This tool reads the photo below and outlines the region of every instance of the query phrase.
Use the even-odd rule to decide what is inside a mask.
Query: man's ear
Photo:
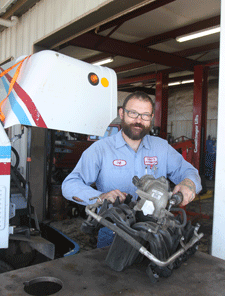
[[[119,110],[119,115],[121,120],[122,120],[124,116],[124,112],[122,106]]]

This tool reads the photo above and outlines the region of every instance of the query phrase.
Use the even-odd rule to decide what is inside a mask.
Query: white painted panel
[[[32,55],[24,61],[17,80],[18,85],[18,89],[14,89],[10,94],[8,99],[2,104],[2,110],[5,115],[4,127],[6,128],[20,124],[34,126],[44,127],[52,129],[103,136],[107,127],[110,123],[117,115],[117,80],[115,72],[107,67],[95,66],[55,52],[47,50]],[[91,83],[89,77],[90,73],[95,73],[98,77],[98,82],[95,86]],[[6,90],[0,101],[6,97],[9,82],[3,77],[4,83],[2,87]]]
[[[217,119],[211,119],[207,120],[207,137],[210,136],[212,138],[216,138],[217,136]]]
[[[193,86],[182,89],[170,89],[169,93],[168,108],[168,130],[167,128],[168,133],[171,133],[171,123],[172,125],[172,136],[175,138],[179,137],[183,135],[189,138],[192,138],[192,127],[193,105]],[[217,130],[217,123],[218,101],[218,87],[217,83],[209,83],[208,96],[207,121],[207,136],[209,135],[216,138]]]
[[[2,175],[7,174],[7,168],[5,172],[4,174],[4,167],[5,168],[7,167],[6,166],[10,165],[11,159],[10,155],[11,145],[7,135],[6,134],[4,130],[2,125],[0,123],[0,162],[2,167],[3,167],[2,171],[0,175],[0,248],[4,248],[8,247],[9,227],[9,202],[10,196],[9,198],[10,192],[10,175]]]
[[[12,55],[16,57],[16,58],[22,55],[28,55],[32,53],[32,47],[35,42],[40,39],[61,27],[91,12],[95,9],[112,1],[98,0],[93,1],[85,0],[41,0],[27,12],[19,18],[19,22],[16,26],[6,29],[0,33],[0,44],[1,48],[0,55],[0,62],[5,60],[8,57]]]
[[[170,133],[172,132],[172,136],[175,138],[182,136],[185,136],[189,138],[192,138],[192,121],[190,120],[178,120],[176,121],[172,121],[172,130],[171,129],[171,121],[168,121],[168,125],[167,132]],[[207,137],[210,136],[213,138],[216,138],[217,136],[217,119],[208,119],[207,122],[207,134],[206,132]]]
[[[111,1],[99,0],[92,1],[86,0],[41,0],[26,13],[20,17],[17,25],[13,27],[5,29],[4,31],[0,33],[0,63],[5,60],[11,57],[18,58],[19,56],[32,54],[33,48],[33,43],[61,27],[71,22],[92,10],[96,7],[103,5]],[[26,153],[27,149],[26,145],[27,139],[26,128],[25,132],[21,139],[12,144],[16,149],[20,156],[20,165],[23,169],[22,174],[25,178],[26,173],[25,169],[26,159]],[[9,131],[11,138],[16,135],[21,133],[21,126],[13,126]]]
[[[224,119],[225,109],[225,78],[224,74],[225,68],[225,0],[221,0],[221,23],[220,44],[220,48],[219,89],[218,112],[218,121],[217,144],[217,159],[216,166],[215,183],[214,206],[213,224],[212,247],[212,255],[220,258],[225,259],[225,200],[225,160],[224,153],[225,123]]]
[[[0,239],[0,249],[2,248],[6,248],[8,247],[9,229],[9,192],[10,176],[0,176]],[[5,183],[6,185],[6,186],[4,185]]]
[[[6,201],[8,198],[6,195],[6,187],[1,185],[0,186],[0,231],[4,229],[5,229],[5,222],[6,206]]]

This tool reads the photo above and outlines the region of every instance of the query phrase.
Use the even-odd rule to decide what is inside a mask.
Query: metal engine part
[[[144,175],[140,180],[136,175],[133,179],[134,185],[138,188],[136,192],[139,195],[140,199],[137,203],[134,208],[135,211],[142,211],[144,215],[151,215],[156,218],[165,217],[165,209],[167,204],[170,197],[169,191],[169,184],[168,180],[164,177],[159,177],[161,178],[156,179],[151,175]]]
[[[193,226],[190,221],[187,222],[186,212],[181,208],[173,208],[182,201],[182,194],[173,195],[169,190],[169,182],[163,177],[156,179],[150,175],[146,175],[141,178],[134,177],[133,182],[136,187],[139,197],[137,201],[132,201],[132,196],[128,195],[124,203],[120,203],[119,197],[113,205],[106,200],[100,201],[86,207],[86,212],[88,216],[87,220],[82,224],[81,228],[85,233],[93,234],[103,226],[108,228],[115,232],[115,237],[107,255],[106,262],[113,270],[120,271],[133,264],[142,262],[146,258],[150,261],[146,271],[152,283],[158,281],[159,277],[167,277],[177,268],[193,254],[194,254],[198,247],[198,241],[202,238],[203,234],[198,232],[200,225]],[[98,214],[96,212],[97,208],[100,208]]]

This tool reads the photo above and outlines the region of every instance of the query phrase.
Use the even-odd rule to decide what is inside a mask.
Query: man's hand
[[[173,191],[173,195],[174,194],[180,191],[183,195],[183,202],[179,205],[183,206],[187,205],[189,203],[194,200],[195,197],[196,187],[194,183],[194,182],[189,179],[185,179],[177,185],[175,187]]]
[[[109,200],[112,204],[113,203],[115,202],[117,197],[119,197],[120,201],[120,202],[124,202],[125,198],[126,200],[126,195],[128,195],[124,192],[119,191],[121,190],[115,189],[117,190],[113,190],[109,192],[101,194],[99,197],[99,199],[103,201],[105,199]]]

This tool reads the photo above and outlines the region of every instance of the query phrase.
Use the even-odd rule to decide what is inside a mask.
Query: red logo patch
[[[147,156],[145,157],[144,158],[144,164],[146,165],[150,165],[151,169],[155,164],[156,166],[158,164],[157,157],[156,156],[152,157]]]
[[[113,163],[114,166],[117,166],[121,167],[126,165],[128,163],[124,160],[116,159],[118,160],[114,160]]]

